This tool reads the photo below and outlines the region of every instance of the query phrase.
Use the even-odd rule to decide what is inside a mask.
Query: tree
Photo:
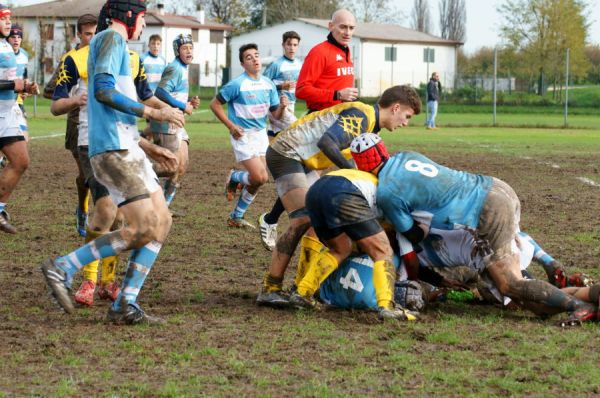
[[[464,42],[466,37],[466,11],[465,0],[440,0],[439,5],[440,36],[445,39]]]
[[[587,78],[588,82],[595,84],[600,84],[600,45],[588,45],[585,49],[585,54],[590,66],[587,73]]]
[[[381,23],[393,23],[397,24],[406,17],[403,12],[398,8],[397,3],[389,0],[348,0],[343,1],[342,5],[352,11],[358,21],[366,23],[376,22]]]
[[[412,13],[411,16],[412,17],[411,24],[412,28],[418,31],[428,33],[432,33],[431,29],[430,12],[429,7],[428,0],[414,0]]]
[[[196,0],[179,0],[175,1],[153,0],[148,0],[148,8],[157,8],[157,4],[163,4],[165,12],[174,14],[179,15],[189,15],[197,10],[197,4]]]
[[[560,93],[564,81],[565,61],[566,50],[570,49],[570,71],[573,80],[584,76],[588,68],[588,64],[584,50],[588,27],[588,23],[586,19],[586,3],[582,0],[507,0],[498,10],[504,16],[501,28],[501,34],[511,47],[521,54],[522,63],[528,65],[532,73],[536,73],[538,82],[538,95],[544,95],[547,84],[558,85]],[[558,90],[554,90],[555,96]]]
[[[293,1],[277,0],[250,0],[248,6],[251,16],[251,25],[257,28],[263,25],[263,19],[267,26],[285,22],[299,17],[306,18],[330,19],[333,12],[339,8],[339,4],[337,0],[322,0],[318,1],[308,0],[297,0]]]
[[[196,3],[198,9],[204,9],[208,17],[217,22],[232,25],[234,34],[250,29],[250,12],[249,1],[241,0],[197,0]]]

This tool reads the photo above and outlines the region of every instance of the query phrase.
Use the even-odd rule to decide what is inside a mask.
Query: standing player
[[[264,75],[272,80],[275,84],[280,95],[283,94],[287,96],[289,103],[280,120],[274,119],[269,113],[269,118],[270,126],[268,132],[270,139],[297,120],[295,113],[295,106],[296,98],[295,93],[296,83],[303,62],[296,58],[296,53],[298,49],[300,38],[299,34],[294,31],[288,31],[283,34],[282,41],[282,46],[285,54],[268,66],[264,73]],[[277,227],[278,219],[285,209],[282,204],[280,199],[278,198],[270,212],[260,215],[258,221],[261,240],[263,244],[268,250],[272,251],[275,245],[277,238]]]
[[[11,28],[10,33],[7,40],[14,50],[17,62],[17,78],[22,79],[28,79],[27,67],[29,60],[29,55],[25,49],[21,48],[23,36],[23,32],[22,27],[14,23]],[[20,93],[17,97],[17,102],[20,122],[19,123],[21,129],[27,140],[28,140],[27,122],[25,117],[27,117],[24,106],[24,98],[28,95],[25,93]]]
[[[167,64],[166,60],[160,55],[160,51],[162,43],[162,39],[160,35],[154,34],[149,37],[148,46],[148,51],[140,57],[144,67],[149,87],[152,91],[154,93],[160,82],[162,74]]]
[[[274,179],[278,195],[287,211],[290,221],[288,229],[278,239],[273,253],[269,270],[265,275],[261,292],[257,299],[257,304],[278,306],[287,305],[288,300],[283,290],[283,281],[285,272],[298,243],[310,227],[310,221],[305,205],[306,193],[315,178],[307,176],[307,170],[323,170],[335,165],[339,168],[355,168],[348,150],[352,139],[364,132],[377,132],[382,128],[392,131],[399,127],[407,125],[410,118],[421,111],[421,102],[415,90],[407,86],[394,86],[384,92],[376,105],[372,106],[357,102],[340,104],[324,110],[306,115],[280,134],[267,151],[267,164]],[[301,256],[310,254],[315,252],[312,239],[304,237]]]
[[[167,66],[155,91],[156,97],[173,107],[179,109],[187,115],[191,115],[194,109],[198,107],[200,102],[198,97],[189,98],[189,90],[188,65],[193,61],[193,46],[192,35],[179,34],[173,42],[173,47],[175,58],[173,62]],[[169,150],[177,155],[179,167],[176,174],[166,179],[163,189],[167,205],[171,204],[176,194],[179,182],[187,170],[188,162],[189,137],[184,127],[178,128],[168,123],[150,122],[153,135],[154,143]]]
[[[85,183],[85,176],[79,160],[78,147],[78,135],[79,107],[75,107],[68,113],[65,138],[65,147],[72,155],[77,167],[78,175],[75,179],[78,197],[78,205],[76,209],[76,230],[80,236],[86,237],[86,228],[89,210],[89,204],[90,192]],[[80,41],[76,47],[62,56],[59,64],[49,82],[44,89],[44,98],[52,99],[59,78],[65,78],[58,74],[63,70],[62,66],[66,57],[72,54],[78,49],[87,46],[93,37],[97,23],[97,16],[90,14],[84,14],[77,19],[77,35]]]
[[[413,244],[417,244],[423,240],[430,228],[447,229],[469,228],[473,230],[479,250],[490,253],[485,260],[485,267],[501,294],[527,306],[543,307],[548,312],[567,311],[572,313],[571,318],[583,321],[596,317],[597,307],[570,296],[547,282],[538,280],[527,280],[522,277],[517,250],[512,245],[519,229],[520,211],[520,202],[513,189],[503,181],[492,177],[472,174],[447,168],[436,163],[421,154],[410,152],[400,152],[370,171],[380,178],[377,193],[377,204],[397,231],[401,233]],[[365,156],[374,155],[374,148],[364,148],[356,153]],[[415,222],[412,212],[418,212],[422,218],[427,218],[427,223]],[[413,278],[418,278],[418,269],[406,270]]]
[[[10,218],[5,209],[10,196],[29,164],[29,158],[26,140],[21,129],[16,106],[16,93],[23,93],[33,94],[37,92],[38,88],[36,83],[30,83],[26,80],[17,78],[17,63],[14,51],[10,44],[4,39],[8,37],[11,27],[11,10],[6,6],[0,4],[0,111],[5,117],[0,118],[0,149],[5,155],[9,162],[0,172],[0,230],[7,233],[16,234],[17,230],[10,222]]]
[[[243,45],[239,49],[239,60],[245,72],[235,79],[226,84],[215,98],[210,102],[210,108],[219,120],[228,128],[230,135],[230,140],[236,160],[243,165],[246,171],[231,170],[227,180],[226,191],[228,198],[233,198],[237,184],[243,185],[242,191],[234,209],[230,214],[228,221],[230,227],[255,227],[244,219],[245,212],[253,201],[259,189],[268,179],[268,173],[266,168],[265,155],[269,143],[266,130],[267,115],[270,111],[275,119],[280,119],[288,103],[288,98],[284,95],[279,99],[276,88],[271,80],[261,75],[262,65],[257,45],[252,43]],[[223,108],[224,103],[228,103],[228,115]]]
[[[143,284],[157,257],[171,226],[171,217],[151,165],[142,149],[156,161],[176,163],[176,158],[168,151],[140,139],[135,120],[135,116],[172,122],[182,126],[184,122],[182,112],[170,107],[156,109],[138,103],[135,86],[131,75],[130,56],[126,41],[138,39],[145,24],[144,17],[146,6],[144,0],[110,0],[105,4],[101,13],[106,15],[106,22],[100,20],[98,24],[108,23],[109,28],[98,33],[90,44],[88,65],[89,155],[94,175],[108,190],[112,199],[124,217],[125,226],[91,241],[68,255],[45,261],[41,269],[54,298],[66,312],[71,313],[74,309],[69,294],[69,288],[73,275],[86,264],[131,249],[129,261],[121,292],[109,310],[107,319],[112,322],[129,324],[142,323],[164,323],[161,319],[147,315],[137,304],[137,297]]]

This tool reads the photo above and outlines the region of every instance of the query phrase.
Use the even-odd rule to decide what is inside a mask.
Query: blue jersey
[[[320,287],[319,293],[321,300],[327,304],[343,308],[362,309],[372,309],[376,310],[378,308],[373,281],[373,262],[369,256],[365,255],[350,257],[343,262],[323,283]],[[397,270],[399,264],[398,256],[394,256],[394,266]]]
[[[176,106],[184,111],[188,101],[189,93],[189,89],[188,66],[180,61],[178,56],[173,62],[166,67],[162,74],[162,76],[157,88],[163,89],[156,93],[157,97],[167,103],[172,105],[174,100],[181,105]],[[173,130],[169,130],[169,122],[159,122],[151,120],[152,131],[165,134],[176,132]],[[166,99],[163,95],[166,95]]]
[[[219,102],[228,104],[228,118],[235,124],[245,129],[261,130],[266,129],[267,121],[267,115],[269,111],[275,111],[279,106],[279,97],[274,83],[269,79],[261,75],[258,79],[253,79],[244,72],[240,76],[226,84],[219,92],[218,96]]]
[[[29,61],[29,57],[28,53],[24,49],[20,48],[18,52],[19,53],[14,54],[16,55],[17,67],[17,78],[22,79],[27,78],[27,66]]]
[[[115,31],[110,28],[94,36],[90,44],[88,63],[88,94],[89,140],[89,153],[90,157],[103,152],[118,150],[126,150],[138,145],[139,137],[135,116],[124,113],[100,102],[95,97],[94,79],[96,75],[103,74],[111,75],[115,82],[115,90],[133,100],[137,101],[136,89],[132,77],[130,63],[130,56],[125,39]]]
[[[390,158],[380,171],[378,175],[379,181],[377,192],[377,202],[384,215],[394,226],[397,232],[405,232],[412,228],[414,222],[411,213],[416,212],[422,217],[431,220],[430,227],[441,229],[455,229],[467,226],[473,228],[477,228],[480,213],[492,183],[492,177],[473,174],[455,170],[439,165],[421,154],[412,152],[400,152]]]
[[[160,55],[156,56],[153,55],[149,52],[147,52],[141,56],[141,60],[144,66],[145,71],[147,80],[151,90],[154,92],[160,83],[162,74],[167,64],[164,58]]]
[[[269,65],[264,72],[263,75],[271,79],[277,87],[286,81],[290,81],[297,82],[302,65],[302,61],[296,58],[292,60],[284,56],[282,56]],[[280,93],[285,94],[288,98],[290,103],[296,103],[295,87],[289,90],[281,90]]]
[[[2,39],[0,41],[0,80],[7,80],[12,81],[17,78],[17,61],[16,56],[12,47],[6,40]],[[0,90],[0,115],[3,115],[10,111],[14,105],[17,95],[11,88],[10,90]]]

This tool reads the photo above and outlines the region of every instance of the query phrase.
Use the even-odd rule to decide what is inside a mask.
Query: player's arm
[[[134,80],[138,97],[145,105],[152,108],[159,109],[170,106],[156,97],[150,88],[146,77],[144,65],[140,58],[139,65],[139,70],[138,74]]]
[[[354,108],[344,110],[340,113],[337,121],[328,128],[317,144],[320,150],[339,168],[356,168],[353,161],[345,158],[341,151],[349,147],[352,139],[362,131],[366,131],[367,117],[361,110]],[[353,124],[360,119],[360,126]]]
[[[236,140],[240,138],[243,134],[243,129],[239,126],[235,125],[228,117],[224,110],[223,105],[227,102],[220,92],[210,103],[210,108],[213,113],[217,118],[222,123],[226,126],[229,131],[230,135]]]
[[[55,116],[65,114],[87,103],[87,92],[80,95],[70,96],[72,88],[77,84],[79,77],[77,68],[71,56],[68,56],[61,64],[61,69],[60,76],[64,76],[56,84],[52,98],[51,109],[50,107],[51,113]]]
[[[278,120],[281,119],[286,107],[289,105],[289,101],[286,95],[278,96],[278,91],[273,83],[273,88],[270,92],[270,106],[269,110],[274,118]]]

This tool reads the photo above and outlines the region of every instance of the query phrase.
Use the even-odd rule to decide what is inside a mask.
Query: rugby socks
[[[89,263],[83,267],[83,276],[85,280],[91,281],[95,283],[97,282],[98,266],[99,260],[94,260]],[[86,227],[86,232],[85,243],[88,243],[104,234],[98,233],[100,232],[93,231]]]
[[[110,256],[102,259],[101,285],[105,285],[112,282],[116,281],[116,273],[118,260],[118,256]]]
[[[230,181],[238,183],[240,183],[245,186],[250,185],[249,176],[249,172],[245,171],[234,170],[231,174],[230,179]]]
[[[534,252],[533,257],[535,261],[542,265],[542,266],[548,275],[552,275],[554,273],[556,266],[555,268],[556,260],[548,254],[532,239],[530,241],[534,247]]]
[[[393,264],[389,261],[382,260],[374,262],[373,268],[373,281],[378,307],[388,309],[392,307],[393,301],[393,293],[395,278],[395,270]]]
[[[132,251],[129,260],[125,277],[122,285],[122,289],[117,298],[112,305],[113,311],[120,311],[123,304],[132,304],[136,302],[137,298],[147,276],[155,262],[162,247],[162,243],[157,241],[153,241],[140,248]]]
[[[165,182],[163,191],[165,199],[167,206],[170,206],[176,194],[179,184],[169,179],[168,178]]]
[[[0,202],[0,212],[4,211],[6,207],[6,203]]]
[[[285,210],[285,209],[281,201],[282,200],[278,198],[274,204],[270,212],[264,217],[264,221],[269,224],[274,225],[272,224],[277,224],[279,219],[281,215]]]
[[[295,285],[298,286],[302,279],[303,279],[307,272],[314,264],[318,259],[319,254],[325,247],[318,239],[304,234],[300,242],[300,252],[295,281]]]
[[[241,193],[235,208],[231,215],[231,219],[239,219],[243,218],[245,213],[250,205],[256,197],[255,193],[254,195],[249,193],[246,187],[244,187]]]
[[[283,287],[283,277],[279,277],[281,278],[271,276],[269,272],[267,272],[264,277],[263,280],[263,291],[266,292],[274,292],[281,291]]]
[[[314,262],[306,272],[305,276],[298,284],[298,293],[303,296],[308,297],[312,297],[319,287],[328,276],[338,268],[339,264],[336,258],[330,254],[329,250],[320,252]]]
[[[66,255],[56,259],[57,266],[66,273],[66,279],[70,280],[77,271],[93,261],[105,258],[111,256],[116,256],[127,248],[127,244],[122,239],[118,230],[104,235],[90,242],[76,250]]]

